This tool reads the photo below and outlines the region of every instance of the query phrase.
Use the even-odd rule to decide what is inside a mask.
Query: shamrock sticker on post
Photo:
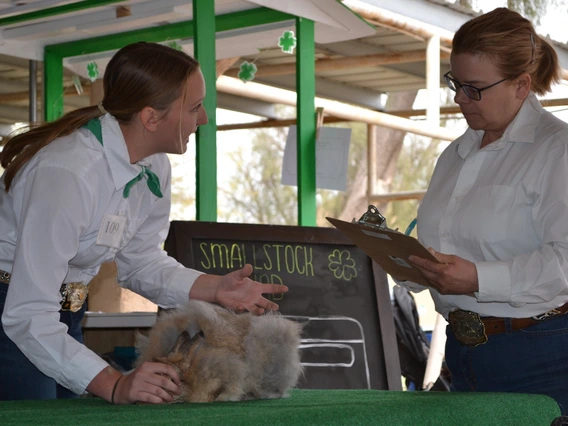
[[[96,62],[95,63],[94,61],[87,64],[87,70],[90,81],[93,82],[98,78],[99,74],[98,66]]]
[[[181,45],[175,41],[170,42],[166,43],[166,46],[179,51],[182,51],[183,49]]]
[[[279,38],[278,45],[284,53],[293,54],[295,46],[297,45],[297,39],[294,35],[294,31],[285,31],[281,37]]]
[[[253,80],[257,71],[257,66],[253,63],[247,61],[243,61],[240,66],[240,70],[238,74],[238,78],[244,82],[251,81]]]

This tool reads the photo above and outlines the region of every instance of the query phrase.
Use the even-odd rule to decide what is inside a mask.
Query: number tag
[[[119,248],[126,222],[126,217],[107,214],[105,214],[99,232],[96,243],[98,245],[114,248]]]

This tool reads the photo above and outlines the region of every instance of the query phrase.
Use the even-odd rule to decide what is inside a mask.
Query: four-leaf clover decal
[[[342,250],[336,249],[328,256],[329,264],[329,268],[337,279],[343,279],[349,281],[357,276],[356,261],[351,257],[351,253],[347,250]]]
[[[285,31],[281,37],[279,38],[278,45],[281,48],[282,52],[292,54],[297,43],[297,40],[295,36],[293,31]]]
[[[248,81],[252,81],[254,79],[256,71],[257,71],[257,66],[253,63],[249,63],[251,62],[244,61],[240,66],[240,70],[238,74],[238,78],[242,80],[244,82]]]
[[[89,62],[87,65],[87,70],[89,78],[93,83],[97,78],[99,76],[99,72],[97,63],[93,61],[94,62]]]

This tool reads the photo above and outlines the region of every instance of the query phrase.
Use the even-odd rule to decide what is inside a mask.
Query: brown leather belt
[[[87,297],[89,287],[81,282],[74,282],[72,283],[63,283],[60,289],[60,293],[62,297],[61,306],[61,311],[69,311],[76,312],[81,309]],[[0,269],[0,283],[9,284],[10,282],[11,274]]]
[[[516,331],[534,325],[551,318],[566,314],[568,311],[568,302],[562,306],[539,315],[527,318],[512,318],[488,317],[481,317],[476,313],[468,311],[458,310],[449,313],[449,324],[457,339],[461,343],[468,346],[475,346],[487,342],[487,336],[497,334],[504,333],[507,331],[506,320],[510,320],[510,331]]]

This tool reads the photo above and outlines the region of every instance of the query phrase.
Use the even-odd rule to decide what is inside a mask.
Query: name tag
[[[126,223],[126,217],[114,215],[105,214],[99,232],[99,233],[95,244],[112,248],[119,248]]]

